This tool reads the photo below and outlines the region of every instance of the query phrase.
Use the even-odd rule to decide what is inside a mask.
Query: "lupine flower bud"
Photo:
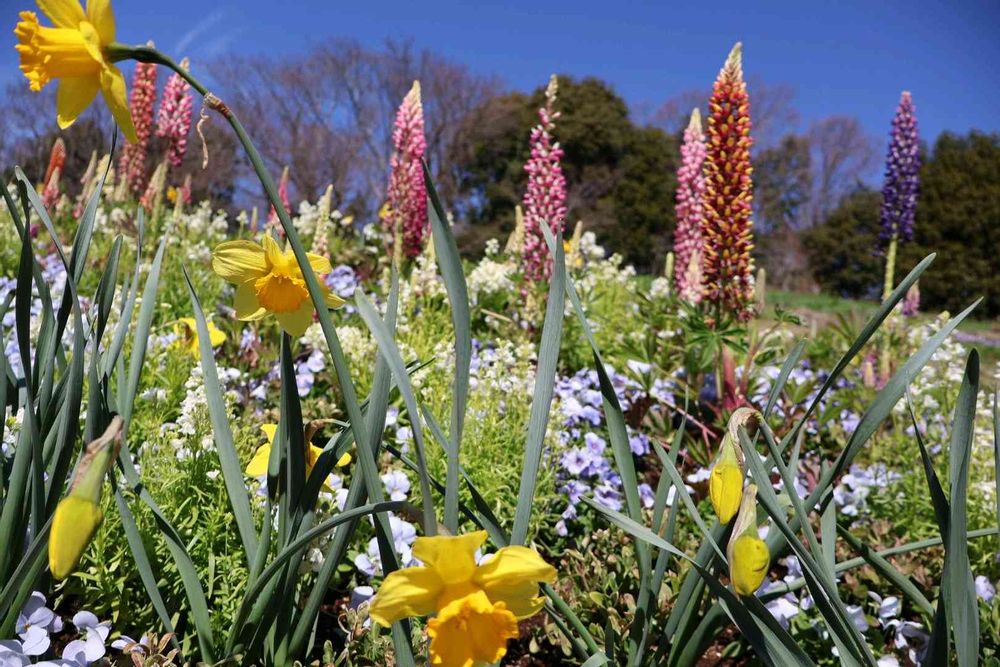
[[[381,214],[387,242],[398,259],[404,256],[411,259],[418,257],[423,249],[429,229],[426,186],[424,180],[422,161],[426,148],[421,91],[419,81],[415,81],[397,111],[393,133],[394,152],[391,161],[391,172],[387,192],[387,200]],[[401,248],[396,246],[397,240],[401,243]]]
[[[42,181],[42,186],[45,187],[50,183],[53,173],[57,170],[62,171],[64,167],[67,153],[64,141],[61,137],[57,137],[52,146],[50,153],[50,157],[45,175]]]
[[[886,169],[882,195],[880,240],[885,247],[894,236],[903,241],[912,240],[913,228],[919,184],[919,171],[920,167],[919,142],[915,109],[910,92],[903,91],[892,124],[891,137],[886,160]]]
[[[177,168],[181,166],[187,147],[187,139],[191,128],[193,99],[190,93],[190,86],[179,74],[174,73],[167,81],[159,108],[157,119],[156,135],[167,140],[166,158],[171,167]],[[180,65],[184,70],[188,69],[189,61],[185,58]]]
[[[742,67],[741,44],[737,42],[724,64],[714,85],[709,114],[703,224],[705,297],[745,321],[751,317],[753,295],[752,280],[754,263],[751,254],[753,247],[751,212],[752,208],[752,191],[750,153],[751,148],[749,102]]]
[[[52,210],[57,203],[60,197],[59,180],[61,176],[61,167],[56,167],[51,173],[46,182],[42,194],[42,200],[44,205],[47,210]]]
[[[291,206],[288,193],[288,188],[290,177],[289,166],[285,165],[279,183],[278,192],[282,205],[287,213],[291,214]],[[273,205],[269,209],[267,221],[269,227],[275,230],[280,238],[284,238],[284,230],[280,223],[278,214]]]
[[[561,168],[562,148],[552,138],[555,122],[561,116],[555,109],[558,86],[557,79],[553,74],[545,92],[546,101],[545,106],[539,109],[540,123],[531,130],[531,155],[525,166],[528,177],[527,188],[523,198],[524,222],[523,264],[525,277],[533,281],[547,280],[551,274],[552,261],[541,227],[541,221],[546,222],[555,236],[562,232],[566,211],[566,181]]]
[[[676,226],[674,236],[674,250],[677,259],[674,280],[680,298],[694,304],[700,303],[702,296],[701,248],[702,244],[703,204],[705,185],[703,166],[706,155],[705,139],[702,130],[700,111],[696,108],[692,112],[689,124],[685,131],[681,152],[681,164],[677,172],[676,212]],[[692,267],[692,258],[696,264]]]
[[[729,562],[731,582],[736,593],[743,596],[753,595],[761,585],[768,572],[770,563],[770,553],[766,543],[760,538],[757,531],[756,504],[757,486],[751,483],[744,489],[739,508],[739,515],[733,529],[731,538],[727,548],[727,558]]]
[[[156,92],[157,65],[149,63],[136,62],[133,85],[129,99],[129,105],[137,139],[134,143],[125,144],[119,163],[119,175],[127,184],[127,189],[136,194],[142,193],[145,187],[145,169],[153,123]]]
[[[915,316],[919,313],[920,301],[920,297],[919,282],[915,282],[908,290],[905,296],[902,306],[902,314],[907,317],[911,317]]]
[[[329,184],[319,203],[319,207],[318,216],[314,233],[312,252],[325,257],[328,253],[328,245],[329,223],[332,205],[333,185]]]
[[[523,211],[519,204],[515,208],[515,225],[514,229],[509,236],[505,246],[505,253],[509,256],[521,255],[523,251],[525,232],[525,225]]]

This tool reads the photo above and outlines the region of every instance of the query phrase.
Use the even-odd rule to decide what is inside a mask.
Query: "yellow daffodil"
[[[187,351],[197,359],[200,355],[199,342],[196,319],[192,318],[182,318],[175,324],[175,331],[179,338],[173,343],[174,347]],[[212,347],[217,347],[223,344],[227,339],[226,334],[216,327],[210,319],[206,322]]]
[[[270,455],[277,429],[277,424],[264,424],[261,428],[264,432],[268,440],[267,444],[260,446],[245,469],[245,474],[252,477],[258,477],[267,474]],[[307,442],[307,449],[305,459],[307,478],[310,474],[324,450]],[[345,452],[336,463],[336,467],[344,467],[350,464],[352,459],[350,453]],[[322,488],[325,492],[334,493],[333,489],[324,481]]]
[[[719,456],[712,468],[709,480],[709,494],[714,511],[722,524],[728,524],[739,509],[743,488],[744,475],[741,458],[741,451],[727,432],[723,437]]]
[[[303,335],[312,322],[314,308],[300,267],[291,251],[282,249],[270,235],[264,234],[261,246],[247,239],[221,243],[213,252],[213,271],[226,281],[237,285],[234,305],[238,319],[248,321],[258,320],[271,313],[276,316],[282,328],[289,334],[297,337]],[[344,301],[330,292],[321,278],[332,271],[329,259],[307,252],[310,265],[319,278],[327,306],[332,309],[343,305]]]
[[[537,613],[544,603],[538,595],[538,583],[555,581],[556,570],[542,559],[535,550],[520,546],[503,547],[485,564],[477,566],[474,555],[487,538],[485,530],[458,536],[420,537],[413,544],[413,555],[425,565],[398,570],[388,575],[371,604],[369,614],[379,625],[388,626],[404,617],[437,614],[428,624],[431,664],[447,667],[468,667],[499,661],[505,653],[507,640],[518,636],[517,621]]]
[[[100,91],[113,116],[130,143],[137,140],[128,105],[126,84],[122,73],[107,58],[106,47],[115,40],[115,22],[110,0],[88,0],[86,13],[78,0],[38,0],[39,9],[53,21],[53,27],[41,26],[35,12],[23,11],[14,31],[18,41],[16,48],[20,55],[20,69],[29,81],[31,90],[40,91],[50,80],[59,79],[56,101],[58,125],[63,129],[70,126]]]
[[[753,595],[761,585],[768,572],[770,563],[770,554],[767,544],[759,537],[757,527],[756,485],[750,483],[746,488],[742,496],[738,515],[727,550],[730,570],[730,578],[734,589],[739,595],[748,596]]]

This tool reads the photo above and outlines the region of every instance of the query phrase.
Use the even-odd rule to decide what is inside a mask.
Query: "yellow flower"
[[[41,26],[35,12],[23,11],[14,31],[18,41],[16,48],[20,55],[20,68],[28,80],[31,90],[40,91],[51,79],[59,79],[56,101],[58,125],[63,129],[70,126],[100,91],[113,116],[130,142],[138,141],[127,102],[125,79],[121,73],[106,57],[106,47],[115,40],[115,20],[109,0],[88,0],[86,13],[78,0],[38,0],[38,7],[53,21],[54,27]]]
[[[213,252],[213,271],[223,279],[237,285],[234,307],[238,319],[246,321],[258,320],[270,313],[275,314],[282,328],[289,334],[297,337],[303,335],[312,322],[314,308],[300,267],[290,250],[282,250],[270,235],[265,234],[261,246],[247,239],[221,243]],[[320,285],[328,308],[335,308],[344,304],[343,300],[330,292],[321,279],[332,270],[329,259],[307,252],[310,265],[320,279]]]
[[[268,439],[268,443],[259,447],[245,470],[245,474],[252,477],[258,477],[267,474],[270,455],[277,429],[277,424],[265,424],[261,427]],[[310,475],[323,449],[308,443],[305,459],[307,477]],[[336,463],[337,468],[349,465],[352,459],[350,453],[345,452]],[[327,492],[334,493],[333,489],[324,482],[322,489]]]
[[[427,631],[430,638],[431,664],[452,667],[472,667],[477,664],[493,664],[505,656],[507,640],[519,636],[517,618],[501,603],[492,604],[486,594],[479,591],[449,603],[437,616],[428,622]]]
[[[413,544],[413,555],[426,565],[393,571],[386,578],[370,606],[369,615],[379,624],[387,626],[407,616],[438,615],[428,623],[432,664],[450,667],[470,667],[477,664],[495,662],[504,656],[507,639],[517,636],[517,620],[532,616],[542,607],[543,601],[538,595],[538,583],[555,581],[556,570],[531,549],[521,546],[511,546],[500,549],[486,564],[476,566],[474,552],[485,542],[487,535],[484,530],[459,536],[420,537]]]
[[[77,495],[69,495],[60,501],[55,510],[49,540],[49,557],[51,573],[56,580],[63,580],[75,570],[86,548],[103,518],[103,512],[100,506],[91,499]]]
[[[739,595],[752,596],[761,585],[768,572],[770,563],[770,554],[767,544],[759,537],[757,529],[757,507],[756,502],[757,486],[751,482],[744,490],[740,504],[739,511],[727,549],[730,571],[730,578],[734,589]]]
[[[193,318],[181,318],[175,326],[175,331],[180,338],[172,344],[174,347],[186,350],[193,356],[197,358],[200,354],[196,320]],[[210,320],[206,322],[212,347],[217,347],[223,344],[227,339],[226,334],[216,327],[213,322]]]

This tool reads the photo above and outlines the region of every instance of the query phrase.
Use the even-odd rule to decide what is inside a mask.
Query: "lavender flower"
[[[886,170],[882,193],[881,224],[880,240],[885,248],[894,236],[904,241],[912,241],[914,220],[919,183],[919,142],[915,109],[910,92],[903,91],[892,124],[891,137],[886,160]]]

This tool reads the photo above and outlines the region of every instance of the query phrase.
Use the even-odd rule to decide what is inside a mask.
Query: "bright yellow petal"
[[[312,253],[307,253],[307,258],[314,272],[319,275],[324,275],[329,273],[333,270],[330,261],[325,257]]]
[[[269,233],[265,233],[262,238],[261,245],[266,255],[267,262],[272,266],[277,265],[282,265],[286,260],[285,256],[279,245]]]
[[[344,299],[333,293],[328,291],[325,295],[325,302],[327,307],[333,309],[342,307],[345,303]]]
[[[538,586],[540,582],[553,583],[557,573],[554,567],[545,562],[535,550],[521,546],[510,546],[501,549],[486,563],[476,570],[474,582],[482,588],[492,602],[503,602],[510,611],[520,619],[533,615],[542,607],[542,601],[538,596]]]
[[[98,77],[83,76],[79,77],[64,78],[59,80],[56,99],[57,121],[60,128],[65,129],[70,126],[94,99],[99,89],[99,81]]]
[[[117,123],[128,141],[135,144],[138,140],[127,101],[127,88],[124,77],[118,69],[112,65],[107,65],[101,69],[100,78],[100,85],[104,99]]]
[[[217,347],[223,344],[227,339],[226,334],[209,321],[208,325],[209,337],[212,347]]]
[[[271,448],[270,443],[260,446],[245,469],[245,474],[252,477],[258,477],[267,474]]]
[[[98,504],[89,499],[71,495],[60,501],[55,511],[49,539],[49,555],[50,569],[54,578],[58,580],[65,579],[75,570],[86,548],[103,518],[103,511]]]
[[[451,602],[436,617],[428,622],[427,630],[430,641],[431,664],[443,667],[470,667],[498,662],[506,654],[507,640],[518,637],[518,625],[515,616],[501,604],[492,604],[481,591]]]
[[[434,612],[437,598],[443,587],[443,583],[435,571],[428,567],[411,567],[393,572],[387,576],[370,606],[368,615],[378,623],[386,627],[406,616],[424,616]]]
[[[250,282],[238,285],[235,296],[234,305],[237,319],[244,321],[255,321],[264,317],[268,312],[261,306],[258,300],[252,282]]]
[[[311,300],[307,298],[302,303],[295,311],[281,313],[277,313],[276,316],[281,326],[290,336],[299,337],[303,335],[312,323],[314,310]]]
[[[352,460],[352,456],[349,452],[345,452],[338,460],[335,467],[344,467],[350,464]]]
[[[264,249],[250,240],[234,240],[219,244],[213,251],[212,267],[214,272],[224,280],[237,284],[242,284],[265,275],[267,271]]]
[[[413,546],[413,555],[427,565],[435,569],[443,582],[450,585],[468,582],[472,579],[476,566],[474,555],[476,550],[486,541],[487,534],[484,530],[457,536],[418,537]]]
[[[273,444],[277,431],[278,425],[272,423],[262,424],[261,429],[267,437],[268,443],[269,446]]]
[[[37,0],[37,5],[42,12],[51,19],[56,27],[77,29],[81,21],[88,20],[83,9],[78,0]]]
[[[115,35],[116,31],[114,14],[111,8],[111,0],[88,0],[87,5],[87,16],[91,24],[93,24],[99,34],[102,44],[108,44],[115,41]]]

